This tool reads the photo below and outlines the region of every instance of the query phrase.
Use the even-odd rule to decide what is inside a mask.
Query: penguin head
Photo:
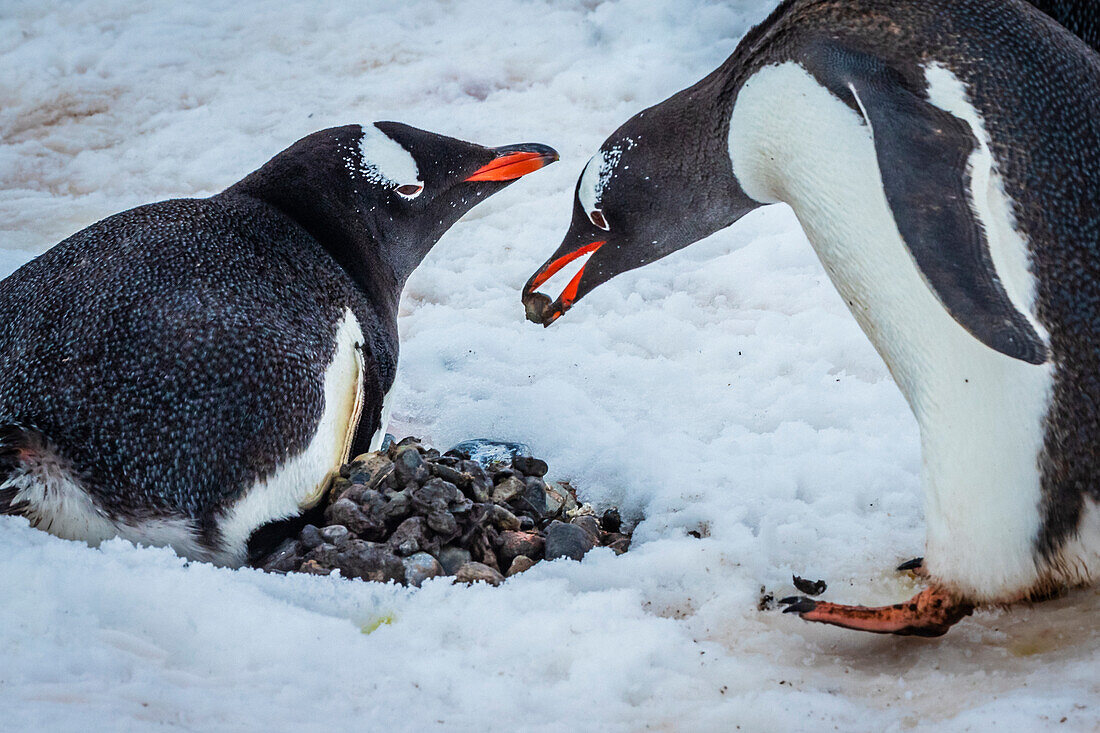
[[[381,287],[380,278],[401,285],[446,230],[477,203],[521,177],[558,160],[558,153],[548,146],[532,143],[492,148],[433,133],[395,122],[379,122],[368,125],[352,125],[319,131],[300,140],[226,192],[259,198],[288,214],[314,236],[356,280],[371,279],[370,287]]]
[[[615,276],[660,259],[727,226],[758,205],[743,193],[733,174],[725,132],[697,122],[701,111],[690,89],[635,116],[609,137],[586,165],[576,186],[571,226],[558,250],[531,276],[522,293],[529,320],[549,326],[592,289]],[[566,266],[587,255],[586,262],[554,301],[536,290]],[[699,136],[699,130],[711,131],[713,136]]]

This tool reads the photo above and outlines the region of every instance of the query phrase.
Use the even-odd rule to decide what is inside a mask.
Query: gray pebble
[[[444,570],[441,564],[431,555],[427,553],[417,553],[403,559],[406,583],[419,588],[426,579],[443,575]]]
[[[511,468],[503,467],[492,471],[492,480],[495,485],[508,478],[518,476],[517,472]]]
[[[323,543],[323,539],[318,528],[312,524],[308,524],[300,530],[299,539],[302,545],[307,550],[311,550]]]
[[[561,502],[551,503],[547,485],[540,477],[528,477],[524,483],[524,487],[520,494],[513,498],[511,504],[522,513],[530,513],[538,520],[553,516],[560,510]]]
[[[562,557],[566,557],[580,561],[585,554],[595,546],[595,541],[589,533],[579,526],[554,520],[546,530],[546,538],[545,553],[546,559],[551,560]]]
[[[493,489],[491,497],[493,502],[500,504],[508,502],[524,491],[526,487],[523,481],[513,475],[505,478],[496,484]]]
[[[405,569],[401,559],[388,550],[385,545],[359,540],[350,540],[337,556],[337,562],[343,576],[347,577],[380,582],[405,582]]]
[[[339,524],[335,524],[327,526],[320,530],[320,535],[323,541],[338,547],[348,540],[350,534],[348,528]]]
[[[474,461],[468,460],[463,460],[460,464],[461,470],[465,473],[487,485],[491,483],[490,477],[486,472],[482,465]]]
[[[358,535],[372,534],[385,530],[381,525],[362,511],[358,505],[348,498],[342,498],[330,505],[325,512],[325,519],[331,525],[342,525],[352,532]]]
[[[504,580],[503,574],[494,569],[481,563],[471,561],[462,565],[455,574],[455,582],[467,583],[486,582],[494,586],[500,585]]]
[[[464,487],[468,486],[473,477],[453,467],[442,463],[433,462],[429,464],[429,468],[432,475],[456,485],[460,487]]]
[[[453,502],[449,507],[449,511],[457,517],[461,519],[471,511],[474,505],[474,503],[469,499],[463,496],[461,500],[457,502]]]
[[[429,545],[427,523],[423,517],[410,517],[402,522],[396,529],[387,541],[388,546],[396,553],[403,556],[411,555],[424,549]]]
[[[467,494],[474,502],[483,503],[491,502],[491,495],[488,486],[486,482],[476,478],[472,480],[467,488]]]
[[[299,542],[293,539],[287,539],[278,546],[266,559],[262,567],[266,572],[283,573],[291,572],[299,567],[303,559],[301,554],[302,546]]]
[[[519,530],[520,526],[520,520],[511,512],[502,506],[496,505],[490,505],[490,520],[493,526],[501,530]]]
[[[393,456],[394,470],[399,485],[406,485],[411,482],[419,484],[425,482],[430,476],[429,470],[416,446],[412,445],[403,445],[395,450]]]
[[[622,554],[628,550],[630,546],[631,540],[630,536],[617,533],[607,533],[604,537],[604,545],[612,549],[617,554]]]
[[[528,557],[523,555],[521,555],[514,558],[510,565],[506,574],[506,577],[511,577],[519,573],[526,571],[535,565],[535,561]]]
[[[454,575],[462,565],[471,561],[472,557],[471,553],[465,549],[449,545],[442,548],[436,556],[444,569],[445,573],[449,575]]]
[[[388,500],[381,491],[375,490],[365,490],[359,496],[358,501],[360,508],[368,517],[375,518],[381,516],[388,502]]]
[[[513,461],[514,468],[524,474],[531,476],[544,477],[548,471],[548,465],[540,459],[527,456],[517,456]]]
[[[448,452],[455,455],[460,455],[477,462],[484,466],[511,462],[516,457],[522,455],[530,455],[529,447],[521,443],[481,438],[464,441],[452,447]]]
[[[449,512],[445,510],[437,510],[429,513],[427,517],[427,525],[445,538],[450,538],[458,534],[458,525],[454,516]]]
[[[413,510],[412,502],[407,492],[403,491],[397,491],[390,495],[389,502],[383,506],[380,512],[382,517],[386,522],[391,523],[399,522],[408,516]]]
[[[562,510],[567,512],[576,509],[579,505],[573,493],[565,482],[550,482],[548,485],[550,495],[560,497]]]
[[[394,465],[390,458],[383,452],[375,452],[359,456],[350,464],[351,471],[349,475],[355,483],[362,483],[367,489],[377,489],[382,480],[394,471]]]
[[[305,556],[305,561],[310,561],[322,567],[330,570],[335,567],[337,561],[338,551],[335,545],[328,543],[322,543],[308,552]]]
[[[580,527],[590,534],[593,540],[598,543],[600,538],[600,528],[599,523],[593,515],[581,515],[573,518],[570,523]]]

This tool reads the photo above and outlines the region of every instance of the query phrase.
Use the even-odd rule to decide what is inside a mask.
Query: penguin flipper
[[[1012,303],[994,267],[984,227],[972,208],[970,157],[980,146],[968,122],[932,104],[910,79],[878,58],[831,41],[816,44],[803,57],[808,71],[831,92],[862,115],[871,130],[886,197],[902,238],[927,284],[954,320],[981,342],[1000,353],[1033,364],[1042,364],[1048,358],[1047,347],[1024,314]]]

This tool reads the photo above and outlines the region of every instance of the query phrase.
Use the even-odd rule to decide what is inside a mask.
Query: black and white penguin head
[[[559,159],[557,153],[548,146],[533,143],[491,148],[432,133],[397,122],[379,122],[368,125],[351,125],[323,130],[301,139],[225,193],[242,193],[267,201],[296,219],[346,267],[364,262],[388,265],[398,283],[403,282],[445,231],[477,203],[521,177]]]
[[[713,139],[694,139],[694,103],[689,90],[637,115],[609,137],[584,168],[576,188],[571,226],[558,250],[529,280],[522,293],[530,320],[549,326],[592,289],[621,273],[646,265],[724,228],[758,205],[743,194],[733,174],[724,133],[715,129]],[[554,302],[536,290],[566,266],[587,255],[588,259]]]

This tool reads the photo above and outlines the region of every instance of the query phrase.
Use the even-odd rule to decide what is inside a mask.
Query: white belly
[[[363,361],[359,347],[363,342],[363,333],[353,313],[348,309],[337,331],[335,353],[325,373],[324,392],[325,406],[313,439],[301,453],[289,458],[274,474],[250,487],[240,500],[227,511],[219,524],[225,550],[215,561],[229,565],[239,565],[245,563],[248,538],[255,529],[269,522],[294,516],[320,499],[336,471],[348,458],[362,406]]]
[[[1034,587],[1039,573],[1034,556],[1034,541],[1041,526],[1039,458],[1052,384],[1051,365],[1031,365],[996,352],[971,336],[948,314],[924,280],[900,236],[883,189],[871,132],[863,117],[842,103],[797,64],[789,63],[760,70],[742,88],[731,119],[730,148],[735,173],[747,194],[760,202],[790,203],[837,289],[889,367],[917,418],[921,433],[927,526],[926,565],[933,576],[977,600],[1008,601]],[[985,222],[995,265],[1017,307],[1030,309],[1031,284],[1021,240],[1010,221]],[[999,193],[987,160],[985,172],[975,168],[975,208],[982,217],[1010,216],[1011,207],[995,198]]]

